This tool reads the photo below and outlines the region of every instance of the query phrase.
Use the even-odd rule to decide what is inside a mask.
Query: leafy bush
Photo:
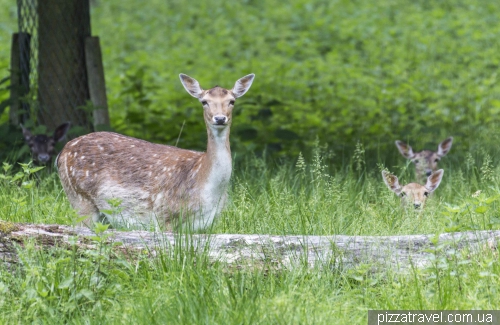
[[[294,156],[310,147],[317,137],[337,153],[352,152],[358,139],[364,143],[369,157],[394,151],[393,140],[409,140],[417,147],[435,145],[447,136],[454,135],[456,144],[467,150],[473,136],[496,129],[500,108],[500,85],[497,81],[500,22],[496,16],[500,3],[470,0],[430,2],[420,1],[315,1],[295,0],[287,2],[257,0],[233,3],[221,1],[192,3],[152,1],[146,6],[135,2],[101,3],[92,11],[94,33],[100,36],[103,48],[111,114],[114,127],[120,132],[158,142],[175,143],[184,125],[178,146],[205,149],[205,134],[200,105],[183,90],[177,76],[180,71],[198,79],[203,87],[221,86],[231,87],[234,80],[253,71],[257,77],[249,93],[237,102],[232,133],[233,150],[242,153],[267,148],[269,153]]]
[[[336,154],[351,153],[359,140],[365,145],[369,165],[375,165],[375,158],[386,157],[392,162],[398,156],[393,147],[394,139],[409,140],[416,148],[433,147],[446,136],[455,136],[455,145],[465,152],[472,144],[470,140],[496,131],[500,107],[500,85],[497,81],[500,22],[496,14],[500,8],[500,3],[472,0],[428,2],[424,1],[321,1],[292,0],[287,2],[256,0],[233,3],[221,1],[186,3],[182,1],[153,1],[146,5],[131,1],[112,2],[98,1],[92,11],[93,34],[101,36],[112,125],[117,131],[156,142],[175,144],[185,148],[204,149],[206,138],[200,105],[183,90],[177,76],[181,71],[197,78],[206,89],[217,84],[230,88],[236,79],[252,71],[258,75],[249,93],[237,102],[232,133],[233,152],[243,153],[267,150],[268,155],[296,157],[301,150],[307,157],[316,138],[329,145]],[[6,2],[5,21],[0,26],[10,32],[15,29],[15,6]],[[0,62],[8,62],[8,51],[1,51]]]

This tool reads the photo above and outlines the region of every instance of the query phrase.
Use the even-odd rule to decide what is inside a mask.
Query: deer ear
[[[444,173],[444,170],[443,169],[439,169],[431,174],[428,178],[426,183],[425,186],[430,192],[432,192],[436,189],[437,189],[440,184],[441,181]]]
[[[53,138],[55,142],[57,142],[62,141],[65,137],[70,127],[70,122],[66,122],[57,127],[55,131],[54,130]]]
[[[413,153],[412,147],[408,145],[401,141],[397,140],[395,143],[400,153],[407,159],[413,159],[415,156],[414,151]]]
[[[31,139],[32,135],[32,134],[29,129],[25,128],[21,123],[20,125],[22,129],[23,136],[25,140],[25,141],[29,141]]]
[[[439,144],[437,153],[439,157],[443,157],[444,156],[449,152],[452,146],[453,137],[450,137],[448,138]]]
[[[399,195],[400,194],[402,189],[399,183],[398,178],[394,175],[384,170],[383,172],[382,170],[382,176],[385,183],[390,190]]]
[[[250,74],[248,75],[243,77],[236,81],[236,82],[232,90],[233,95],[234,94],[235,98],[238,98],[244,95],[250,88],[254,79],[255,75],[256,74]]]
[[[202,97],[203,91],[198,82],[196,79],[192,78],[187,75],[181,73],[179,75],[181,82],[188,93],[192,95],[194,97],[199,99]]]

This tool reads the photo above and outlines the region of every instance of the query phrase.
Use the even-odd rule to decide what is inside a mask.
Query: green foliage
[[[26,164],[20,163],[21,170],[19,171],[11,164],[4,162],[0,174],[0,220],[12,222],[45,223],[54,223],[71,224],[76,218],[76,213],[70,209],[69,203],[65,197],[56,173],[45,172],[44,167],[35,167],[30,163]]]
[[[231,139],[236,162],[229,204],[210,231],[227,233],[391,235],[498,228],[500,134],[497,130],[500,105],[498,76],[499,2],[473,0],[415,1],[395,0],[373,1],[248,0],[243,2],[154,0],[147,3],[128,1],[97,1],[92,13],[93,33],[101,37],[112,125],[120,133],[187,148],[205,149],[206,136],[200,104],[184,91],[177,77],[181,71],[198,79],[204,88],[219,84],[229,89],[238,78],[253,71],[257,76],[249,93],[237,101]],[[122,256],[102,225],[97,224],[87,249],[77,249],[75,237],[71,246],[40,250],[28,242],[19,252],[22,263],[9,269],[0,264],[0,318],[4,323],[97,324],[111,323],[246,324],[365,324],[367,309],[495,309],[499,306],[500,272],[496,246],[465,254],[443,252],[443,246],[431,251],[429,267],[404,273],[392,269],[375,275],[368,264],[355,269],[305,268],[276,269],[273,265],[237,268],[210,262],[208,254],[184,245],[160,248],[158,255]],[[20,166],[19,172],[5,163],[0,178],[0,217],[1,221],[72,224],[81,220],[72,210],[54,173],[36,179],[39,173],[30,164]],[[443,181],[422,213],[402,209],[398,198],[381,182],[380,169],[390,169],[405,183],[412,181],[413,169],[395,150],[394,139],[409,141],[415,150],[435,148],[438,142],[450,135],[455,137],[452,153],[439,163],[445,170]],[[0,158],[18,162],[18,153],[6,154],[14,142],[22,143],[19,130],[7,125],[8,108],[0,112]],[[7,45],[16,26],[15,2],[0,0],[0,42]],[[7,75],[9,51],[0,50],[0,79]],[[1,84],[0,103],[8,99],[8,90]],[[119,201],[114,201],[111,213],[119,213]]]
[[[266,1],[258,0],[233,3],[218,1],[189,3],[152,1],[147,6],[132,2],[104,2],[93,8],[93,29],[102,42],[113,125],[119,132],[173,145],[185,123],[179,143],[179,147],[203,149],[206,143],[201,106],[183,90],[177,76],[181,71],[198,79],[203,87],[221,86],[231,87],[236,79],[253,71],[257,76],[251,91],[237,102],[232,133],[233,149],[240,153],[267,150],[269,154],[296,156],[300,150],[307,155],[316,138],[328,143],[335,152],[352,151],[358,140],[362,140],[370,160],[380,152],[392,152],[394,139],[409,140],[416,146],[435,145],[443,138],[453,134],[456,143],[466,148],[478,132],[497,128],[500,105],[497,71],[500,60],[498,53],[500,23],[496,14],[500,9],[500,3],[473,0],[428,2],[388,1]]]
[[[307,234],[324,235],[335,234],[358,235],[382,235],[436,233],[472,230],[500,229],[498,217],[498,202],[500,195],[497,176],[490,178],[483,177],[482,171],[489,169],[487,175],[499,175],[499,166],[493,167],[490,161],[492,154],[481,149],[471,167],[449,164],[444,166],[445,174],[439,187],[427,201],[424,211],[402,208],[399,197],[389,190],[384,183],[380,171],[387,168],[381,163],[377,169],[364,169],[363,145],[359,143],[349,162],[338,168],[329,163],[332,158],[330,150],[317,144],[312,149],[313,157],[309,160],[300,155],[295,163],[280,160],[274,168],[265,162],[266,158],[248,157],[235,167],[236,173],[232,183],[231,201],[228,207],[217,220],[212,231],[218,233],[230,233]],[[413,166],[404,165],[399,170],[389,166],[389,170],[396,173],[402,185],[413,181]]]

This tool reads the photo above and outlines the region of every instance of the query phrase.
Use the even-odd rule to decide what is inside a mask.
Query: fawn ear
[[[426,183],[425,186],[430,192],[432,192],[436,189],[437,189],[440,184],[441,181],[444,173],[444,170],[443,169],[439,169],[431,174],[428,178]]]
[[[401,141],[397,140],[395,143],[399,151],[403,156],[404,157],[408,159],[413,159],[415,156],[414,151],[413,153],[412,147],[408,145]]]
[[[194,97],[199,99],[201,98],[203,93],[203,89],[200,86],[197,80],[187,75],[181,73],[179,75],[181,82],[188,93],[192,95]]]
[[[437,153],[439,157],[443,157],[444,156],[449,152],[452,146],[453,137],[450,137],[448,138],[439,144]]]
[[[62,141],[65,137],[70,127],[71,123],[70,122],[66,122],[58,126],[54,132],[53,137],[54,141],[57,142]]]
[[[244,95],[250,88],[254,79],[255,75],[256,74],[249,74],[237,80],[232,90],[233,95],[234,94],[235,98],[238,98]]]
[[[402,188],[399,183],[398,178],[394,175],[384,170],[382,173],[383,179],[388,188],[395,193],[399,195],[401,192]]]
[[[21,123],[20,125],[22,129],[23,136],[25,141],[29,141],[31,139],[32,135],[31,131],[23,126]]]

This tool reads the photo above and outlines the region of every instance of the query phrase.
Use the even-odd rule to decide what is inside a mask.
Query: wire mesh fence
[[[89,0],[18,0],[19,44],[20,66],[20,98],[19,121],[35,125],[45,125],[48,130],[53,130],[62,123],[70,121],[74,127],[82,127],[81,133],[92,130],[92,126],[89,109],[89,93],[85,61],[85,38],[91,35]]]

